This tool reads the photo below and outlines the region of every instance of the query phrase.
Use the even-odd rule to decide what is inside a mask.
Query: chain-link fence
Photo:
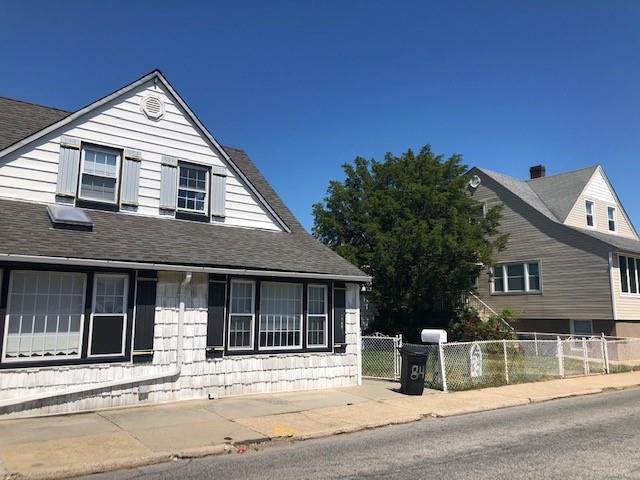
[[[374,335],[362,336],[362,377],[396,380],[400,378],[400,360],[399,349],[402,345],[402,336],[387,336],[380,334],[372,334]]]
[[[444,390],[464,390],[569,377],[640,370],[640,338],[624,338],[556,336],[556,339],[532,339],[445,343],[438,345],[427,345],[427,359],[424,384],[429,388]],[[363,336],[363,376],[398,380],[401,361],[397,350],[402,344],[401,337]]]

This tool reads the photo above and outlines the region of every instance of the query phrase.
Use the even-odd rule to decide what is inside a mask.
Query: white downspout
[[[53,398],[73,394],[93,392],[98,390],[109,389],[122,386],[142,383],[174,377],[180,375],[183,361],[183,342],[184,322],[186,298],[186,289],[190,284],[192,277],[192,272],[186,272],[183,280],[180,285],[177,341],[176,362],[174,367],[171,371],[162,373],[111,381],[87,386],[85,385],[47,392],[40,393],[22,397],[0,400],[0,409],[23,404],[35,401]]]

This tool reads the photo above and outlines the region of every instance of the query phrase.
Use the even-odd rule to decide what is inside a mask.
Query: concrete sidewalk
[[[222,453],[243,453],[248,446],[280,439],[299,440],[418,420],[433,416],[448,416],[525,404],[570,396],[598,393],[606,389],[620,389],[640,386],[640,371],[621,374],[585,377],[451,393],[428,391],[421,397],[404,396],[394,390],[399,385],[389,382],[367,381],[362,386],[310,392],[248,396],[206,401],[195,401],[63,416],[0,421],[0,475],[9,478],[63,478],[184,458]]]

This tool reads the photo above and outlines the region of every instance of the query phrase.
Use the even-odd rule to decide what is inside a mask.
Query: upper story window
[[[607,209],[608,223],[608,227],[609,231],[614,232],[616,231],[616,211],[615,207],[608,207]]]
[[[586,217],[587,226],[592,227],[596,226],[595,225],[595,206],[593,201],[587,200],[585,201]]]
[[[82,199],[113,204],[117,203],[119,181],[118,176],[120,169],[121,154],[118,150],[88,145],[82,147],[81,158],[81,176],[78,196]]]
[[[494,269],[493,275],[492,288],[492,293],[503,293],[518,292],[522,293],[531,292],[539,292],[541,283],[539,262],[529,262],[525,263],[513,263],[497,265]]]
[[[640,260],[633,257],[625,256],[619,256],[619,266],[621,286],[621,291],[624,293],[638,294],[639,292],[640,283],[638,277],[638,267],[640,267]]]
[[[178,165],[179,173],[178,192],[177,205],[179,210],[200,214],[206,214],[208,202],[208,186],[209,172],[207,168],[191,164],[181,163]]]

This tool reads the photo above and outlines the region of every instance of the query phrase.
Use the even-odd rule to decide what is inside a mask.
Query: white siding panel
[[[78,138],[83,141],[116,148],[138,150],[142,155],[140,170],[139,203],[137,214],[159,215],[161,156],[168,155],[204,165],[226,167],[228,173],[226,184],[226,207],[231,213],[224,218],[224,224],[253,228],[280,230],[278,225],[249,189],[234,175],[233,171],[216,153],[183,112],[160,87],[154,87],[150,82],[118,100],[104,106],[99,110],[38,142],[32,146],[17,151],[0,160],[0,196],[24,200],[53,203],[55,199],[55,186],[57,179],[60,135],[67,135]],[[164,98],[166,115],[159,121],[151,121],[140,111],[139,104],[142,98],[151,92]]]
[[[608,186],[600,170],[598,168],[583,193],[585,197],[603,201],[615,204],[615,198]]]

